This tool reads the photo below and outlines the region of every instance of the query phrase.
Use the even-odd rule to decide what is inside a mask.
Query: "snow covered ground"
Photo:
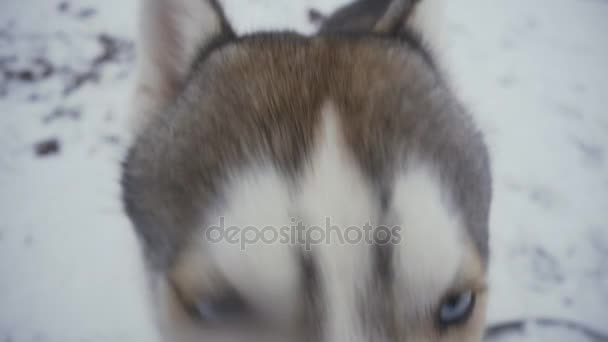
[[[0,0],[0,218],[0,341],[156,341],[142,290],[143,280],[137,244],[119,203],[118,166],[129,140],[125,128],[126,103],[134,62],[135,2],[123,0]],[[443,58],[455,87],[485,130],[493,156],[496,194],[493,209],[490,321],[492,341],[608,341],[608,106],[608,0],[461,0],[447,2]],[[294,28],[310,34],[315,28],[309,9],[325,14],[348,0],[223,0],[228,15],[240,32],[263,28]]]

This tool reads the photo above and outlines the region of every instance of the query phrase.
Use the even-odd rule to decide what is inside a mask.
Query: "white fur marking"
[[[363,177],[359,168],[346,150],[338,117],[335,108],[331,103],[327,103],[322,109],[321,137],[310,166],[301,185],[302,191],[298,199],[298,206],[304,221],[308,226],[315,225],[325,228],[327,218],[331,219],[331,224],[343,231],[352,225],[363,231],[363,226],[371,220],[373,225],[378,211],[370,188]],[[370,245],[363,241],[358,244],[340,244],[336,236],[331,236],[332,240],[330,244],[323,243],[313,247],[313,252],[318,262],[324,288],[328,321],[325,341],[358,341],[363,336],[359,322],[357,303],[370,268]]]
[[[209,249],[210,256],[229,282],[233,286],[259,309],[268,315],[279,320],[290,320],[297,309],[296,305],[299,277],[299,268],[292,246],[276,242],[270,244],[260,240],[248,243],[243,250],[241,243],[232,243],[226,240],[216,243],[209,243],[201,248]],[[259,167],[233,178],[228,187],[226,202],[228,207],[212,217],[224,217],[225,228],[232,226],[237,227],[243,231],[249,226],[259,231],[267,227],[277,232],[284,227],[290,227],[288,188],[285,181],[272,167]],[[210,224],[219,224],[219,222],[210,222]]]
[[[438,301],[451,284],[460,268],[463,254],[466,247],[462,235],[462,225],[459,217],[447,202],[442,193],[442,187],[436,175],[428,165],[420,163],[410,163],[409,168],[396,179],[393,207],[399,218],[399,223],[401,227],[401,244],[397,247],[395,255],[395,264],[397,279],[396,285],[398,293],[405,296],[403,303],[408,303],[408,307],[402,308],[403,312],[414,314],[422,314]]]

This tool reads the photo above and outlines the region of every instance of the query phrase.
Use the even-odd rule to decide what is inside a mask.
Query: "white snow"
[[[0,1],[0,244],[0,341],[156,341],[143,290],[144,284],[138,245],[119,202],[119,164],[129,140],[125,128],[126,103],[133,67],[132,42],[135,36],[135,1],[105,0],[52,1],[48,0]],[[443,57],[453,85],[485,131],[492,154],[495,178],[495,200],[493,205],[490,325],[514,321],[527,322],[520,332],[500,334],[495,341],[586,341],[594,339],[579,329],[533,322],[538,319],[568,320],[608,337],[608,109],[608,0],[462,0],[447,2]],[[311,34],[316,26],[307,18],[310,7],[326,14],[348,0],[224,0],[226,13],[240,33],[262,29],[291,28]],[[54,138],[60,143],[59,153],[38,157],[34,152],[35,143]],[[118,51],[92,68],[92,62],[104,56],[104,44],[116,44]],[[28,69],[32,75],[9,76]],[[74,88],[77,79],[85,80]]]

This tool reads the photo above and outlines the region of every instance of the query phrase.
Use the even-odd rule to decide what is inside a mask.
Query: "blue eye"
[[[466,291],[458,294],[448,296],[442,303],[439,310],[439,322],[445,326],[461,323],[467,320],[470,316],[473,310],[475,303],[475,294],[471,291]]]
[[[207,323],[218,323],[235,320],[240,318],[247,313],[248,309],[247,305],[243,299],[238,294],[231,291],[231,292],[221,296],[215,297],[204,298],[198,301],[195,305],[195,311],[197,318]]]

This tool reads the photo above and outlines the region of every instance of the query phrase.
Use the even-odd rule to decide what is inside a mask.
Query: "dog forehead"
[[[232,232],[239,235],[232,243],[226,239],[212,245],[210,249],[218,265],[223,269],[230,281],[255,297],[273,298],[274,293],[281,293],[288,299],[294,288],[301,287],[297,253],[308,241],[297,240],[296,229],[297,222],[303,221],[302,228],[319,227],[321,236],[318,248],[312,248],[312,253],[321,265],[321,272],[330,268],[336,269],[323,277],[329,287],[343,279],[350,279],[365,283],[370,270],[364,269],[363,265],[372,266],[371,241],[365,240],[365,225],[387,222],[398,228],[391,265],[395,276],[395,291],[410,298],[408,311],[424,310],[440,299],[456,279],[471,248],[458,208],[453,205],[432,165],[413,158],[397,171],[392,186],[392,199],[387,213],[382,213],[379,199],[350,155],[343,139],[337,109],[329,100],[320,110],[321,118],[313,151],[296,185],[269,164],[257,165],[231,178],[225,189],[225,205],[216,217],[221,217],[224,229],[239,227]],[[360,229],[352,235],[360,240],[349,242],[346,228]],[[385,220],[384,215],[390,216],[390,220]]]
[[[254,165],[230,179],[224,189],[225,205],[217,212],[226,231],[232,227],[241,243],[229,242],[225,235],[219,242],[205,243],[213,261],[229,283],[264,312],[277,318],[294,317],[298,312],[314,310],[313,305],[320,305],[327,316],[328,335],[339,336],[348,333],[341,328],[358,321],[361,290],[369,283],[372,260],[372,242],[366,239],[365,225],[376,221],[379,206],[370,186],[350,153],[343,138],[337,110],[330,100],[320,108],[320,120],[315,130],[313,151],[296,179],[289,179],[270,164]],[[314,275],[318,280],[318,286],[310,286],[301,260],[303,253],[314,259]],[[323,298],[323,303],[312,303],[303,297]],[[298,229],[303,229],[303,235],[297,235]]]
[[[280,172],[269,161],[257,163],[230,177],[224,187],[223,204],[213,213],[206,212],[205,216],[217,218],[216,222],[206,220],[206,243],[215,261],[234,285],[241,284],[250,289],[257,288],[263,292],[270,287],[274,287],[271,293],[280,288],[285,293],[298,286],[300,267],[297,257],[301,251],[313,253],[320,263],[336,263],[356,267],[350,261],[368,257],[365,244],[370,244],[364,230],[377,219],[379,204],[359,168],[346,149],[335,106],[328,100],[320,109],[321,120],[314,134],[315,146],[298,176],[295,180]]]

